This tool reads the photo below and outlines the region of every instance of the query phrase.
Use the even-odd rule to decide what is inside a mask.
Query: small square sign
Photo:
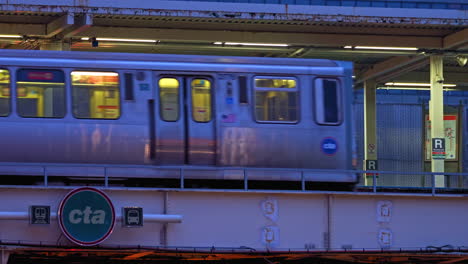
[[[122,222],[124,226],[129,227],[139,227],[143,226],[143,209],[140,207],[123,207],[123,211],[122,216],[123,217]]]
[[[445,149],[445,138],[432,138],[432,155],[433,159],[445,159],[446,154]]]
[[[34,205],[36,206],[30,206],[30,213],[29,211],[30,219],[30,224],[50,224],[50,206],[38,206]]]
[[[366,170],[378,170],[378,161],[376,160],[366,160]]]

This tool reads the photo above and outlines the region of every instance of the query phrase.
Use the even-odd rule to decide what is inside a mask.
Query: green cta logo
[[[67,194],[59,206],[58,217],[60,227],[65,236],[71,241],[82,246],[91,246],[96,245],[102,242],[112,233],[115,222],[115,211],[111,201],[107,195],[100,190],[88,187],[82,187],[74,190]]]

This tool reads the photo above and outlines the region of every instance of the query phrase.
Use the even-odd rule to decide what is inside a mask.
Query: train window
[[[20,69],[17,73],[17,85],[16,90],[17,110],[19,115],[23,117],[36,117],[57,118],[61,118],[65,116],[65,77],[63,72],[59,70],[47,70],[25,69]]]
[[[317,78],[315,81],[315,116],[317,124],[328,125],[337,125],[341,122],[340,101],[340,96],[338,86],[338,81],[335,79],[329,79]]]
[[[0,69],[0,116],[4,117],[9,115],[10,113],[10,75],[8,70]]]
[[[257,121],[276,122],[284,122],[288,123],[297,122],[299,110],[298,103],[298,92],[296,79],[292,78],[264,77],[257,77],[255,80],[255,117]]]
[[[179,118],[179,87],[180,85],[178,80],[174,78],[160,78],[159,83],[160,109],[160,115],[162,120],[167,121],[177,121]]]
[[[193,120],[197,122],[207,122],[211,121],[211,81],[204,79],[193,79],[191,83],[192,107],[192,112]]]
[[[106,119],[116,119],[120,117],[120,102],[119,79],[119,73],[111,72],[72,71],[71,75],[72,81],[73,111],[73,115],[77,118]]]

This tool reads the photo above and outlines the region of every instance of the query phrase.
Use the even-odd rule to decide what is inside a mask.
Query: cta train
[[[179,169],[203,168],[206,172],[186,173],[185,178],[196,177],[206,179],[237,179],[235,171],[240,168],[252,168],[251,178],[258,180],[293,180],[306,174],[306,181],[317,182],[356,183],[357,175],[343,171],[352,169],[353,154],[351,109],[352,87],[352,63],[320,59],[262,58],[211,56],[48,51],[0,50],[0,166],[2,175],[26,174],[27,167],[48,168],[50,176],[89,176],[102,167],[109,176],[171,178]]]

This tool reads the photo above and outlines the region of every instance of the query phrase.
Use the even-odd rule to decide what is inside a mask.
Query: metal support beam
[[[463,47],[467,45],[468,45],[468,28],[465,29],[457,32],[447,36],[443,38],[443,48],[448,49],[455,49]]]
[[[359,83],[371,78],[375,78],[379,81],[385,81],[385,79],[395,78],[400,75],[427,65],[428,61],[422,56],[408,56],[406,57],[393,57],[387,60],[377,64],[371,69],[365,72],[361,78],[356,82]],[[442,49],[456,49],[468,45],[468,29],[462,30],[447,36],[442,39]],[[417,45],[417,47],[422,48],[422,46]],[[384,79],[380,78],[384,75]]]
[[[92,15],[88,14],[83,14],[81,15],[76,15],[74,18],[74,25],[66,29],[61,33],[57,36],[61,39],[65,39],[70,38],[82,32],[90,27],[93,23]]]
[[[445,138],[444,127],[443,112],[443,85],[444,81],[443,76],[443,56],[437,55],[430,57],[430,80],[431,86],[429,108],[429,112],[431,131],[431,138]],[[444,172],[444,159],[435,159],[431,156],[431,172]],[[435,175],[435,187],[444,187],[445,185],[444,175]]]
[[[134,253],[136,254],[129,255],[123,258],[123,260],[135,260],[146,256],[155,253],[152,251],[143,251],[145,252]]]
[[[57,40],[53,40],[47,39],[49,40],[40,40],[40,50],[49,50],[64,51],[68,51],[71,49],[71,45],[69,41]]]
[[[303,45],[307,46],[314,45],[344,46],[349,45],[356,46],[360,45],[369,46],[387,46],[389,42],[393,46],[407,47],[410,46],[424,48],[441,48],[441,37],[413,36],[362,35],[356,34],[331,34],[276,32],[233,31],[221,30],[185,29],[138,28],[115,27],[93,26],[78,36],[85,37],[96,37],[110,38],[118,36],[127,38],[144,39],[152,38],[165,41],[195,41],[213,42],[217,41],[226,42],[249,42],[272,43],[282,43],[294,45]]]
[[[0,23],[0,34],[13,35],[23,35],[34,36],[45,35],[46,33],[46,25],[42,24],[29,24],[9,23]]]
[[[10,255],[9,251],[8,251],[3,248],[1,248],[0,264],[6,264],[8,263],[9,255]]]
[[[167,240],[168,232],[168,224],[166,223],[164,223],[161,230],[161,245],[166,247],[168,244]],[[168,214],[169,204],[169,192],[165,192],[163,193],[164,197],[164,207],[163,212],[165,215]]]
[[[377,143],[376,120],[376,85],[375,81],[371,80],[367,80],[364,84],[364,158],[363,169],[366,170],[366,160],[377,160]],[[365,185],[374,185],[372,177],[368,178],[366,174],[364,181]]]
[[[73,25],[75,21],[72,13],[67,13],[67,14],[47,24],[46,29],[46,38],[51,38]]]
[[[411,71],[407,68],[415,64],[415,67],[411,67],[412,70],[425,66],[428,63],[425,56],[400,56],[396,57],[393,57],[389,59],[382,62],[376,64],[369,70],[364,73],[359,79],[356,83],[361,83],[369,79],[386,78],[391,74],[393,78],[394,77]]]
[[[289,57],[300,57],[308,50],[305,48],[300,48],[292,52],[287,56]]]
[[[398,79],[393,81],[404,82],[416,82],[427,83],[427,81],[430,77],[430,73],[426,71],[414,71],[407,74],[401,75]],[[465,73],[467,72],[456,72],[454,71],[458,69],[452,70],[447,69],[447,67],[444,67],[444,80],[448,83],[464,83],[468,84],[468,74]],[[463,69],[458,66],[457,67],[461,69]]]

